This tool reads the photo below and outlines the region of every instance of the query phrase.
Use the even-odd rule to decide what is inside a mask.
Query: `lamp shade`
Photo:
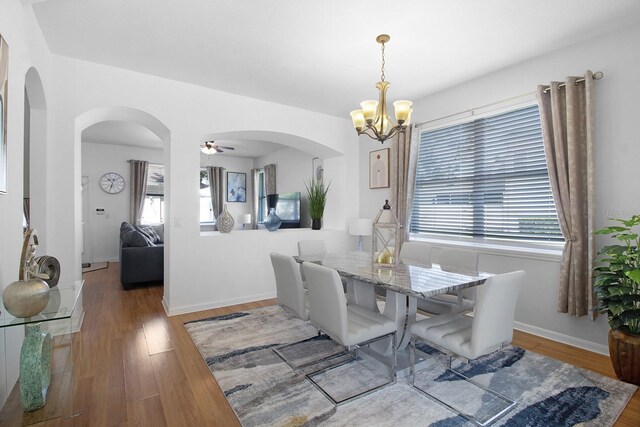
[[[348,224],[349,234],[357,236],[367,236],[371,235],[372,231],[372,219],[366,219],[354,218],[349,220]]]
[[[240,214],[237,216],[238,222],[238,223],[243,224],[250,224],[252,221],[252,215],[250,214]]]

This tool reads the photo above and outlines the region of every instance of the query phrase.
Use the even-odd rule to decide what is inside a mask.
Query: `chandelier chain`
[[[381,65],[381,81],[384,82],[385,80],[385,42],[381,43],[382,60]]]

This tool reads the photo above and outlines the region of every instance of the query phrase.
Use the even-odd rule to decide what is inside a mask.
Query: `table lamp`
[[[238,223],[242,224],[242,228],[245,229],[245,225],[247,224],[251,224],[252,222],[252,215],[250,214],[239,214],[237,218],[238,219]]]
[[[357,251],[363,251],[363,236],[370,236],[372,233],[372,220],[370,219],[353,218],[349,220],[348,225],[349,234],[351,235],[358,236],[358,244]]]

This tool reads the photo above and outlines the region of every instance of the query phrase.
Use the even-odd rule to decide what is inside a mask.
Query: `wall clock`
[[[116,194],[121,192],[124,188],[125,184],[125,180],[119,173],[109,172],[102,175],[99,181],[100,186],[102,190],[110,194]]]

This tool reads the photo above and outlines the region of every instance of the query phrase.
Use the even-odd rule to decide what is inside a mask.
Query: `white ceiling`
[[[434,92],[565,46],[640,21],[640,0],[413,0],[350,0],[277,0],[170,1],[166,0],[48,0],[32,5],[50,49],[54,53],[160,76],[343,117],[362,100],[376,97],[375,83],[380,79],[380,50],[374,38],[381,33],[388,33],[386,77],[392,83],[389,99],[417,99]],[[558,79],[566,72],[558,69]]]

